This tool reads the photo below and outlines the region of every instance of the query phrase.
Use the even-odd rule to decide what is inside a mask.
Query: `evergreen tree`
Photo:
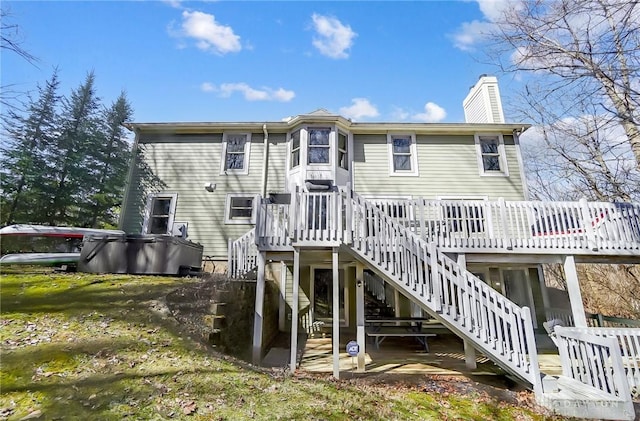
[[[73,90],[69,98],[63,101],[61,117],[61,132],[54,147],[50,149],[53,166],[53,171],[50,183],[52,190],[51,204],[48,214],[48,221],[52,226],[61,223],[76,225],[82,225],[79,219],[79,207],[93,192],[96,187],[97,167],[93,150],[100,140],[100,134],[99,113],[100,103],[95,91],[95,78],[94,73],[90,72],[84,81],[77,89]]]
[[[95,187],[85,203],[82,221],[83,225],[94,227],[112,226],[115,222],[114,208],[120,204],[125,183],[131,154],[130,146],[127,141],[126,133],[122,123],[131,119],[133,111],[123,91],[110,108],[104,110],[102,114],[101,123],[100,144],[96,145],[90,152],[93,171],[97,175]]]
[[[3,119],[5,133],[8,141],[2,152],[0,159],[0,210],[0,221],[2,225],[13,223],[44,222],[47,204],[46,193],[46,182],[49,172],[47,152],[55,142],[53,141],[59,133],[57,108],[60,100],[58,93],[59,82],[57,68],[44,87],[38,86],[38,97],[29,99],[25,116],[20,115],[16,110],[10,109]]]

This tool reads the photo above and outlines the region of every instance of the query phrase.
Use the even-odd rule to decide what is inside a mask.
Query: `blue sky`
[[[9,10],[11,23],[19,25],[21,45],[39,59],[35,67],[13,54],[2,52],[2,86],[14,83],[17,90],[30,91],[49,77],[54,67],[59,66],[62,93],[67,94],[82,81],[89,70],[95,71],[99,96],[108,104],[124,89],[135,111],[133,120],[142,122],[197,121],[273,121],[323,108],[359,121],[463,122],[462,101],[481,73],[495,74],[495,68],[481,62],[482,54],[476,48],[481,27],[487,24],[495,7],[492,1],[341,2],[245,1],[192,2],[170,1],[100,1],[70,2],[3,1],[3,9]],[[500,76],[500,87],[503,93],[516,81]]]

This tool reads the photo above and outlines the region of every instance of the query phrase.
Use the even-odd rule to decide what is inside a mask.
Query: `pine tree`
[[[78,215],[79,209],[78,204],[82,204],[92,194],[95,187],[97,173],[92,151],[99,143],[100,138],[99,123],[99,111],[100,103],[94,88],[95,78],[94,73],[90,72],[84,81],[77,89],[73,90],[69,98],[63,101],[61,117],[62,127],[56,143],[51,150],[51,160],[53,164],[53,176],[51,180],[52,200],[48,215],[48,222],[53,225],[60,223],[77,225],[81,222]]]
[[[25,116],[20,115],[16,110],[10,109],[4,117],[4,128],[8,139],[7,146],[3,148],[0,160],[1,175],[0,180],[0,192],[1,224],[22,223],[31,222],[35,223],[44,222],[47,202],[46,195],[46,181],[49,169],[47,153],[59,133],[57,108],[60,100],[58,93],[59,82],[57,68],[44,87],[38,86],[38,97],[29,99]]]
[[[97,175],[95,189],[85,204],[83,223],[93,227],[103,227],[115,224],[114,208],[121,203],[131,152],[131,148],[127,140],[127,136],[122,123],[131,119],[133,111],[123,91],[109,109],[103,111],[101,121],[101,144],[92,149],[94,171]]]

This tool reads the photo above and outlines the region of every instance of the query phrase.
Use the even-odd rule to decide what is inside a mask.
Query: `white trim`
[[[252,193],[227,193],[225,200],[224,223],[227,224],[255,224],[256,218],[256,212],[258,199],[259,195]],[[248,198],[252,198],[252,213],[250,218],[238,218],[230,219],[230,213],[231,199],[237,197]]]
[[[387,136],[388,151],[389,173],[390,176],[405,176],[418,177],[419,175],[417,154],[416,139],[415,133],[409,133],[395,132],[393,133],[388,133]],[[410,137],[411,142],[410,149],[410,156],[411,170],[400,170],[398,171],[394,170],[393,151],[393,139],[396,137]]]
[[[164,234],[172,234],[174,219],[175,221],[175,215],[178,193],[168,193],[160,192],[158,193],[153,193],[148,195],[144,211],[144,217],[142,229],[142,234],[150,234],[149,229],[150,220],[152,217],[152,207],[155,199],[170,199],[170,204],[169,213],[167,217],[167,230]],[[159,232],[154,234],[160,234]]]
[[[222,142],[222,152],[220,166],[220,175],[227,175],[231,174],[236,175],[247,175],[249,172],[250,152],[251,140],[251,133],[245,132],[224,132]],[[225,169],[226,164],[227,144],[227,135],[242,135],[246,136],[246,139],[244,149],[244,155],[243,168],[238,170],[234,169]]]
[[[503,135],[498,133],[476,133],[474,136],[479,173],[482,176],[491,176],[508,177],[509,174]],[[498,154],[500,167],[500,171],[486,171],[484,168],[483,158],[480,141],[480,138],[497,138],[498,142]]]

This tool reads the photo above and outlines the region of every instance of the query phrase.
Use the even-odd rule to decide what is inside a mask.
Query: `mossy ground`
[[[491,419],[546,419],[544,415],[522,406],[501,402],[484,394],[434,393],[416,386],[390,387],[357,379],[337,383],[329,378],[299,374],[288,376],[281,372],[262,370],[215,352],[205,345],[187,336],[175,320],[157,311],[151,303],[179,287],[198,279],[118,275],[68,274],[42,270],[4,268],[0,278],[1,306],[0,334],[1,368],[0,419],[98,420],[146,419],[236,420],[251,419],[357,420],[454,419],[482,420]]]

